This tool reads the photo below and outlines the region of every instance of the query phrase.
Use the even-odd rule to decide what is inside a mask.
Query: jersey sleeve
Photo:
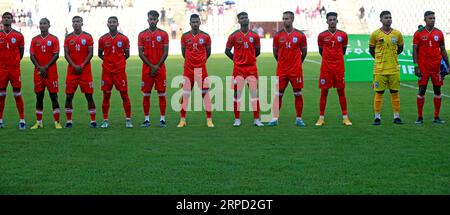
[[[369,46],[371,46],[375,47],[376,43],[376,34],[374,31],[370,36],[369,42]]]
[[[163,37],[163,43],[164,45],[168,45],[169,43],[169,37],[167,33],[168,32],[164,32]]]
[[[233,48],[234,44],[234,35],[230,35],[228,38],[226,45],[226,48],[231,49]]]
[[[318,42],[317,40],[318,44],[318,47],[321,48],[323,47],[323,43],[322,36],[323,38],[322,34],[323,35],[322,33],[318,35],[318,40],[317,38]]]
[[[211,38],[208,34],[206,37],[205,46],[208,48],[212,47],[211,46],[212,40],[211,42]]]
[[[404,44],[403,36],[402,36],[401,32],[398,32],[399,35],[397,36],[399,37],[398,41],[398,45],[403,46]]]
[[[184,48],[185,48],[185,45],[186,37],[184,34],[181,38],[180,43],[181,41],[181,47]]]
[[[414,45],[418,46],[419,44],[419,40],[420,38],[419,33],[417,30],[414,34],[413,39],[413,45]]]
[[[279,47],[279,38],[278,33],[276,33],[273,38],[273,47],[274,49],[278,49]]]
[[[303,34],[301,34],[300,48],[307,48],[307,40],[305,35]]]
[[[88,38],[88,47],[93,47],[94,43],[93,38],[94,37],[90,36]]]
[[[64,48],[68,47],[69,45],[69,38],[67,35],[64,40]]]
[[[34,47],[33,49],[35,41],[33,38],[30,44],[30,54],[32,55],[36,54],[34,52]]]
[[[256,33],[255,36],[255,48],[260,48],[261,47],[260,42],[260,38]]]
[[[347,47],[348,43],[348,36],[345,32],[343,35],[343,41],[342,45],[343,47]]]
[[[60,48],[59,41],[57,37],[54,37],[53,42],[53,53],[56,54],[54,53],[58,53],[60,52]]]
[[[130,49],[130,42],[128,37],[124,36],[124,49]]]
[[[143,33],[140,33],[138,37],[138,47],[143,47],[144,45],[144,38]]]
[[[98,41],[98,48],[102,50],[104,50],[104,48],[103,37],[101,37]]]
[[[24,37],[21,33],[20,35],[18,43],[19,41],[18,45],[19,43],[19,47],[24,47],[25,43],[24,45]]]

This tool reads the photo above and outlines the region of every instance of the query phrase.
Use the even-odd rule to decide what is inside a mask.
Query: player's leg
[[[43,102],[45,94],[45,90],[40,90],[42,91],[36,92],[36,108],[35,112],[36,116],[36,124],[35,124],[29,129],[36,129],[43,128],[42,120],[43,110]]]
[[[131,102],[128,93],[128,84],[126,75],[125,71],[122,72],[114,76],[114,84],[116,88],[120,93],[125,114],[125,127],[128,128],[132,128],[133,126],[131,119]]]
[[[177,127],[181,128],[186,126],[186,120],[187,108],[189,104],[189,102],[190,94],[191,94],[194,83],[194,75],[193,75],[186,72],[185,71],[183,79],[184,77],[184,81],[182,85],[182,91],[183,89],[181,101],[180,117],[180,121]]]
[[[57,129],[61,129],[62,127],[60,123],[60,106],[58,100],[57,92],[49,92],[49,96],[51,100],[52,103],[53,115],[55,127]]]
[[[386,83],[387,79],[386,76],[382,75],[374,75],[374,79],[373,88],[375,92],[374,101],[374,120],[373,125],[380,125],[381,123],[381,113],[383,97],[386,87]]]
[[[160,122],[159,127],[166,127],[166,118],[165,120],[166,108],[167,104],[166,99],[166,72],[161,69],[159,74],[157,75],[156,82],[156,87],[155,85],[158,95],[159,104],[160,112]]]
[[[21,92],[21,86],[20,71],[14,71],[9,73],[9,77],[13,88],[13,93],[16,105],[16,107],[18,111],[20,119],[19,124],[19,129],[25,129],[24,110],[24,104]]]
[[[400,78],[398,73],[395,75],[389,75],[389,82],[388,80],[390,87],[389,85],[391,96],[391,101],[393,112],[393,118],[394,118],[393,122],[396,124],[403,124],[401,119],[400,118],[400,97],[399,93],[400,83]]]
[[[88,104],[88,109],[90,117],[90,126],[91,128],[95,128],[97,127],[96,118],[96,108],[95,103],[93,97],[93,93],[85,93],[85,97]]]
[[[273,112],[273,117],[271,121],[269,121],[268,125],[270,126],[274,126],[278,125],[279,113],[281,109],[282,105],[282,101],[285,89],[286,88],[288,83],[288,79],[286,75],[279,75],[281,76],[277,76],[277,82],[276,86],[277,88],[277,92],[275,95],[273,102],[272,110]]]
[[[109,114],[110,104],[111,92],[113,85],[112,77],[106,72],[104,71],[102,72],[101,89],[103,93],[102,108],[103,117],[103,121],[100,127],[103,128],[108,128],[109,126]]]
[[[295,124],[300,127],[302,127],[306,126],[306,125],[302,119],[303,105],[303,101],[302,90],[304,86],[303,78],[302,73],[300,73],[295,76],[291,76],[289,81],[291,82],[293,89],[295,100],[296,117]]]
[[[145,118],[143,124],[142,122],[141,127],[149,127],[150,125],[150,119],[149,115],[150,111],[150,105],[151,91],[155,82],[155,80],[152,76],[151,78],[149,71],[148,73],[143,72],[142,76],[141,89],[141,90],[143,94],[143,103],[142,101],[143,106],[144,118]]]
[[[3,114],[5,105],[6,95],[7,95],[6,88],[0,88],[0,128],[3,128],[4,127],[3,122]]]
[[[330,89],[333,85],[333,80],[331,74],[333,73],[331,72],[320,71],[320,77],[318,83],[318,85],[321,91],[321,93],[319,101],[319,118],[316,123],[315,125],[318,126],[323,126],[325,123],[324,117],[326,105],[327,103],[327,98],[329,91],[329,87]]]
[[[352,124],[350,120],[349,120],[347,108],[347,102],[345,92],[345,81],[344,72],[340,73],[336,73],[334,85],[336,87],[338,96],[339,98],[339,102],[341,109],[343,121],[342,122],[344,125],[351,126]]]
[[[249,87],[250,91],[250,99],[253,113],[254,119],[254,125],[258,127],[263,127],[264,125],[260,120],[260,105],[258,91],[258,77],[253,75],[246,77],[246,81]]]
[[[242,90],[244,86],[244,77],[240,75],[235,75],[237,76],[233,76],[232,84],[233,88],[234,95],[233,102],[234,117],[235,117],[233,125],[235,127],[239,127],[241,124],[240,118],[241,98],[242,94]]]
[[[66,88],[66,98],[65,105],[66,121],[65,128],[71,128],[73,124],[72,121],[72,117],[73,109],[72,102],[74,95],[73,93],[67,93],[67,89],[69,88]]]
[[[427,84],[419,83],[419,88],[417,96],[416,104],[417,104],[418,117],[415,123],[418,124],[423,124],[423,109],[425,101],[425,96],[427,89]],[[420,80],[419,81],[420,83]]]
[[[206,115],[207,121],[207,127],[214,127],[214,125],[212,119],[212,108],[211,99],[209,93],[209,85],[208,74],[206,70],[206,67],[204,67],[200,77],[198,79],[198,86],[201,88],[202,92],[202,98],[205,108]]]
[[[443,84],[443,79],[440,75],[439,72],[432,73],[432,77],[431,75],[432,80],[434,95],[434,107],[435,111],[434,112],[434,120],[433,122],[437,124],[441,124],[445,122],[440,119],[440,112],[442,97],[441,92],[441,88]]]

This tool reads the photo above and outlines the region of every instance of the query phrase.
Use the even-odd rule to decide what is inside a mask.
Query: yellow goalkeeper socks
[[[374,104],[374,112],[377,113],[381,113],[382,106],[383,94],[377,93],[375,93]]]
[[[393,111],[393,113],[399,113],[400,107],[400,99],[399,92],[395,92],[397,93],[392,93],[391,96],[391,100]]]

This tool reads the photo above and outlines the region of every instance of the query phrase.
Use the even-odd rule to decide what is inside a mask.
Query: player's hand
[[[421,76],[422,78],[422,74],[419,68],[417,67],[415,67],[415,71],[414,71],[416,76],[420,78]]]
[[[75,65],[74,68],[74,73],[77,75],[81,74],[82,70],[82,67],[77,65]]]
[[[47,67],[40,67],[39,69],[39,73],[42,78],[46,78],[48,75],[47,71]]]
[[[150,73],[150,76],[154,76],[153,77],[157,75],[158,75],[158,70],[156,69],[152,69]]]

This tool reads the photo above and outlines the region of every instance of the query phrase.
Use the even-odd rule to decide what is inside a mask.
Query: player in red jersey
[[[30,47],[30,57],[35,67],[34,72],[34,90],[36,94],[36,115],[37,123],[30,128],[33,129],[43,128],[42,118],[43,112],[43,101],[45,93],[45,87],[48,90],[52,103],[54,122],[56,129],[61,129],[62,127],[60,123],[60,108],[57,95],[58,91],[58,75],[56,62],[59,56],[59,41],[57,37],[49,33],[50,21],[46,18],[42,18],[39,23],[41,33],[32,39]]]
[[[342,122],[344,125],[351,126],[352,124],[349,119],[347,113],[347,105],[345,93],[345,79],[344,75],[345,71],[344,62],[344,56],[346,52],[348,41],[348,37],[345,32],[337,29],[336,26],[338,22],[337,17],[337,13],[333,12],[328,12],[326,16],[328,26],[328,30],[319,34],[318,39],[319,52],[322,57],[322,63],[320,72],[319,87],[321,89],[320,104],[320,115],[318,120],[315,125],[317,126],[321,126],[325,124],[324,117],[328,93],[330,88],[336,88],[342,113],[343,120]]]
[[[166,72],[165,61],[168,55],[169,43],[168,33],[156,27],[159,20],[159,13],[153,9],[147,13],[148,18],[149,28],[141,32],[138,37],[139,58],[143,61],[141,89],[143,93],[143,107],[145,118],[144,122],[141,125],[141,127],[150,127],[150,121],[149,115],[150,109],[150,99],[151,91],[154,85],[158,94],[160,111],[160,127],[166,127],[165,113],[166,109]]]
[[[443,32],[434,27],[435,23],[435,13],[431,11],[426,11],[424,15],[424,19],[426,26],[415,32],[413,39],[413,58],[415,66],[415,75],[420,78],[418,79],[419,91],[417,97],[418,118],[415,124],[423,124],[423,108],[425,100],[425,92],[426,94],[428,80],[430,79],[433,85],[434,95],[434,105],[435,109],[433,122],[439,124],[443,123],[439,116],[442,97],[441,92],[441,87],[443,84],[444,77],[440,75],[440,66],[442,58],[448,66],[449,64],[448,57],[446,52]]]
[[[93,55],[93,39],[91,35],[83,31],[82,32],[83,20],[80,16],[74,16],[72,19],[72,24],[74,31],[66,36],[64,43],[64,47],[65,57],[68,62],[68,66],[66,82],[66,102],[65,104],[67,120],[65,127],[70,129],[73,125],[72,120],[72,114],[73,110],[72,103],[73,97],[76,90],[79,85],[87,100],[91,120],[90,125],[91,128],[96,128],[97,124],[95,120],[96,113],[96,109],[93,97],[93,82],[90,61]]]
[[[102,110],[104,119],[101,126],[103,128],[107,128],[109,124],[108,116],[110,104],[111,91],[114,85],[119,92],[120,92],[126,117],[125,124],[126,128],[132,128],[133,126],[131,120],[131,105],[128,93],[128,89],[126,71],[126,59],[128,59],[130,55],[129,47],[130,48],[128,37],[118,32],[117,28],[119,24],[116,16],[108,17],[107,25],[110,32],[102,36],[99,40],[98,56],[103,60],[102,69],[102,79],[101,86],[103,93],[103,97]]]
[[[24,105],[21,94],[21,79],[20,62],[24,53],[24,38],[22,34],[11,27],[13,20],[13,15],[6,11],[2,16],[2,22],[4,26],[3,30],[0,31],[0,128],[4,128],[3,119],[3,114],[7,92],[6,91],[9,81],[13,88],[13,93],[20,119],[19,124],[19,129],[25,129],[26,127],[24,116]]]
[[[211,37],[206,33],[199,30],[200,23],[200,17],[196,14],[192,14],[190,17],[190,21],[191,31],[187,32],[182,36],[181,40],[182,54],[185,59],[184,66],[184,76],[183,93],[181,111],[180,110],[181,116],[180,122],[177,127],[186,127],[186,110],[191,92],[195,80],[202,91],[202,95],[206,110],[207,120],[207,127],[214,127],[212,120],[211,103],[208,91],[209,91],[208,74],[206,66],[206,63],[211,53]]]
[[[302,119],[303,102],[302,93],[303,84],[302,63],[307,55],[307,43],[306,36],[300,31],[294,28],[292,24],[294,20],[294,13],[290,11],[283,12],[283,19],[284,29],[276,33],[273,39],[273,54],[278,63],[276,73],[277,73],[278,81],[277,87],[278,91],[273,104],[273,119],[267,124],[270,126],[276,126],[278,123],[278,117],[282,102],[282,97],[289,82],[291,83],[294,92],[296,113],[296,119],[295,124],[301,127],[306,126]]]
[[[240,116],[240,110],[242,90],[245,86],[245,81],[249,87],[254,119],[254,125],[260,127],[264,126],[260,120],[260,112],[258,92],[258,74],[256,60],[260,53],[260,40],[258,34],[249,29],[249,21],[247,12],[242,12],[237,15],[238,21],[240,25],[240,30],[234,31],[228,38],[225,53],[234,63],[233,76],[233,82],[232,84],[234,92],[234,114],[235,118],[233,126],[237,127],[241,125]],[[234,48],[233,53],[230,51]]]

